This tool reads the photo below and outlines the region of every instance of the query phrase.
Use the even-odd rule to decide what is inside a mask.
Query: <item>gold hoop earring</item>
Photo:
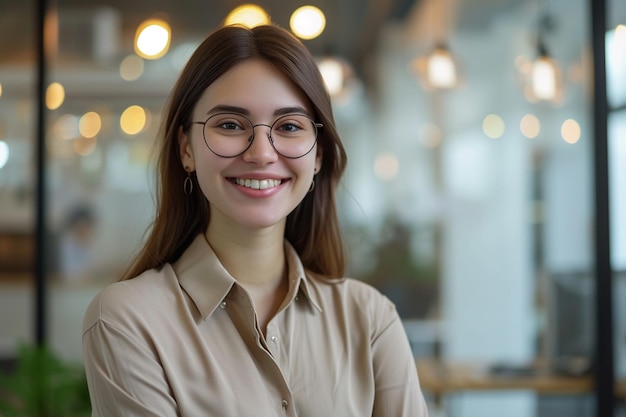
[[[315,187],[315,182],[316,181],[312,180],[310,187],[308,191],[309,193],[313,191]]]
[[[185,194],[190,195],[193,193],[193,179],[192,181],[191,175],[189,171],[187,171],[187,176],[184,181],[183,186],[183,187]]]

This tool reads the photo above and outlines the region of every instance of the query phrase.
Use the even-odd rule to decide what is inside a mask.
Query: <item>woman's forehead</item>
[[[243,62],[230,69],[212,83],[203,93],[196,107],[196,111],[207,112],[214,106],[228,105],[248,109],[249,113],[273,111],[280,108],[291,107],[301,107],[310,111],[309,101],[305,94],[284,74],[269,62],[257,59],[251,59]]]

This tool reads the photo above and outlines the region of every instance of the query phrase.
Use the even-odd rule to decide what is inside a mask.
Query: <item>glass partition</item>
[[[36,86],[36,67],[32,58],[36,51],[35,36],[34,1],[3,3],[0,18],[0,368],[10,370],[14,369],[18,346],[24,343],[30,343],[34,338],[34,307],[33,264],[35,253],[34,237],[35,169],[33,157],[36,127],[36,104],[33,92]],[[26,36],[14,38],[15,31],[23,31]]]
[[[624,164],[626,157],[626,92],[626,5],[622,2],[613,0],[608,3],[608,27],[606,39],[607,91],[609,108],[608,125],[608,133],[610,208],[611,259],[613,271],[614,341],[615,375],[618,385],[618,415],[626,414],[623,398],[619,394],[623,395],[625,386],[623,382],[626,378],[626,308],[626,239],[626,171]]]

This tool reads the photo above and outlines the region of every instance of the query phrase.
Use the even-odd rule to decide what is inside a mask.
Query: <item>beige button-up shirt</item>
[[[276,416],[323,417],[424,417],[427,413],[411,351],[402,324],[392,303],[372,287],[353,279],[325,281],[304,270],[295,250],[286,242],[286,250],[289,274],[289,292],[280,310],[268,324],[266,337],[260,332],[250,296],[223,267],[203,236],[199,235],[176,263],[145,272],[137,278],[112,284],[103,290],[91,303],[84,318],[83,348],[85,365],[94,416],[180,417],[272,417]]]

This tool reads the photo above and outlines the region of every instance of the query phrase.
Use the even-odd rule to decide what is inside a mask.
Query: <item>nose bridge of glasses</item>
[[[271,132],[272,126],[264,123],[260,123],[256,124],[251,124],[253,136],[254,136],[254,130],[256,127],[263,126],[268,128],[267,134],[268,138],[271,138]]]

